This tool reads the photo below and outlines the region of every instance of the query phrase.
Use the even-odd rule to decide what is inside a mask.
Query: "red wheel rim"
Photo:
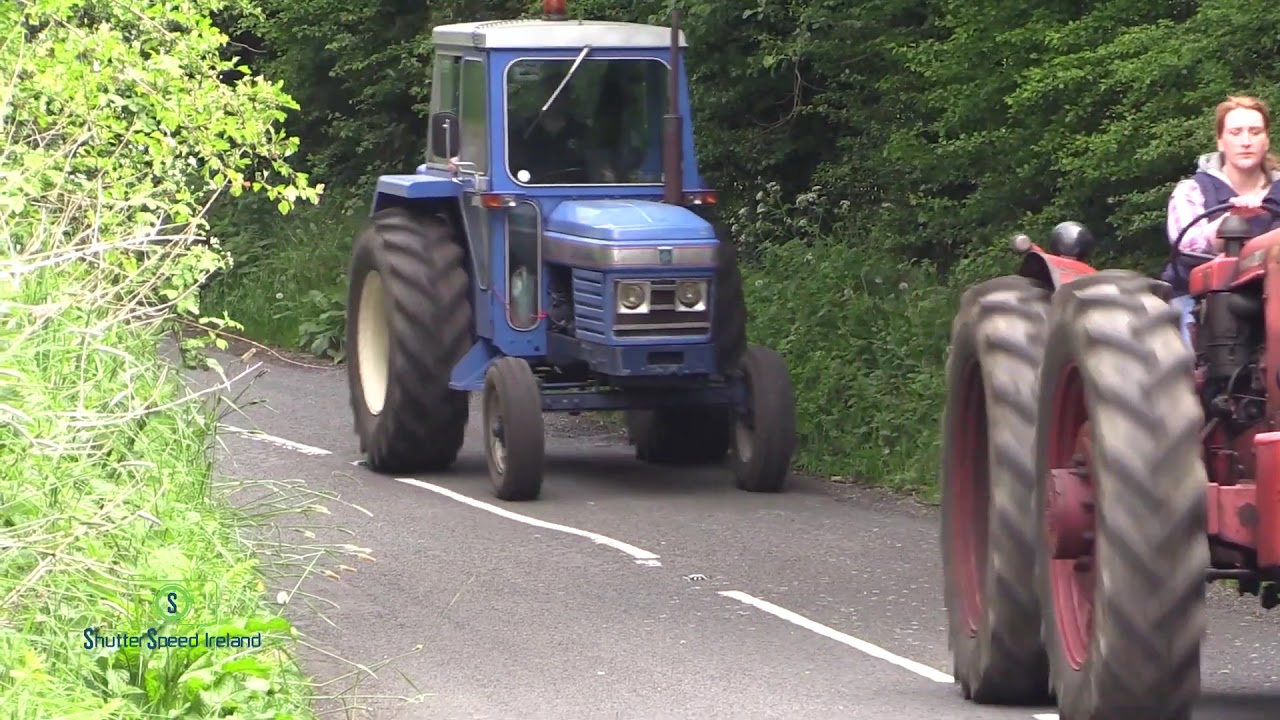
[[[961,610],[971,637],[976,636],[984,610],[983,597],[987,553],[989,480],[988,443],[985,392],[980,366],[975,362],[966,369],[959,413],[954,418],[951,433],[955,440],[947,457],[952,481],[952,513],[949,537]]]
[[[1050,559],[1050,581],[1057,629],[1064,655],[1074,670],[1080,670],[1088,658],[1092,633],[1092,622],[1096,561],[1096,545],[1090,541],[1088,551],[1077,559]],[[1048,468],[1071,469],[1085,483],[1091,499],[1097,491],[1092,470],[1091,432],[1082,379],[1077,368],[1073,362],[1062,370],[1055,390],[1053,419],[1049,430]],[[1042,479],[1048,492],[1053,492],[1054,486],[1049,476]],[[1093,533],[1093,524],[1089,522],[1089,534]]]

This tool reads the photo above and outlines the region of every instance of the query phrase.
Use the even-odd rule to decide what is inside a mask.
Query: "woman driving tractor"
[[[1217,152],[1204,154],[1198,160],[1198,170],[1192,177],[1181,180],[1172,191],[1168,206],[1167,224],[1168,240],[1172,246],[1189,221],[1215,205],[1229,203],[1236,206],[1235,213],[1249,218],[1254,233],[1266,232],[1278,224],[1261,206],[1265,198],[1280,206],[1280,169],[1280,159],[1269,152],[1269,108],[1260,99],[1246,96],[1231,96],[1216,107]],[[1172,285],[1174,294],[1171,304],[1182,312],[1180,325],[1185,342],[1191,344],[1190,327],[1193,322],[1194,300],[1189,294],[1188,279],[1190,270],[1205,260],[1173,253],[1160,278]],[[1210,214],[1187,231],[1177,251],[1213,255],[1222,251],[1217,231],[1227,212]]]

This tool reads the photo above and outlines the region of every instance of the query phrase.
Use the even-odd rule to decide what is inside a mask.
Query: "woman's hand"
[[[1236,207],[1230,213],[1244,217],[1252,217],[1266,213],[1268,211],[1262,209],[1262,203],[1266,195],[1265,191],[1256,193],[1241,195],[1233,197],[1229,202]]]

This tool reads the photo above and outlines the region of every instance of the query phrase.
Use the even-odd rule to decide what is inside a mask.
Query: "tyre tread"
[[[452,367],[470,348],[475,334],[464,252],[447,223],[442,218],[423,216],[400,207],[376,212],[368,228],[357,241],[352,264],[353,276],[363,268],[377,270],[382,276],[389,303],[390,340],[386,403],[380,416],[370,416],[364,406],[355,365],[357,283],[353,283],[349,302],[348,337],[351,404],[370,468],[380,472],[405,473],[442,471],[453,465],[461,448],[469,413],[468,394],[448,387]]]
[[[948,450],[955,441],[950,434],[964,370],[969,359],[979,361],[986,390],[991,487],[988,517],[988,578],[983,597],[990,622],[982,622],[978,638],[971,638],[962,618],[957,586],[948,573],[946,586],[956,678],[972,702],[996,705],[1034,705],[1047,701],[1047,659],[1040,641],[1038,600],[1032,587],[1036,542],[1028,507],[1034,484],[1034,464],[1027,450],[1033,441],[1036,410],[1035,378],[1040,363],[1044,324],[1049,304],[1048,289],[1025,277],[1009,276],[988,281],[966,291],[952,326],[953,347],[962,346],[961,357],[953,352],[947,363],[949,393],[943,428],[944,448],[942,479],[945,506],[948,494]],[[941,542],[948,546],[952,521],[945,508]],[[944,553],[944,563],[950,568],[950,556]]]
[[[1051,651],[1051,672],[1063,720],[1128,720],[1134,717],[1186,720],[1200,691],[1200,651],[1206,627],[1204,570],[1209,566],[1205,488],[1208,481],[1198,436],[1205,420],[1194,389],[1193,360],[1163,299],[1149,285],[1121,280],[1108,286],[1103,282],[1054,299],[1052,341],[1061,357],[1048,368],[1058,368],[1068,355],[1076,357],[1091,403],[1095,479],[1101,485],[1097,531],[1098,557],[1108,580],[1095,597],[1095,633],[1107,633],[1108,642],[1094,645],[1084,672],[1074,672]],[[1041,423],[1054,411],[1050,399],[1056,373],[1047,371],[1042,390]],[[1046,614],[1043,633],[1051,648],[1057,643],[1051,612]],[[1043,598],[1048,596],[1044,567],[1037,578]],[[1041,438],[1040,456],[1047,447]]]

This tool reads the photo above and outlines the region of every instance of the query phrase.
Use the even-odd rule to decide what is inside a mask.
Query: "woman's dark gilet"
[[[1179,254],[1171,246],[1171,256],[1162,273],[1160,279],[1171,284],[1175,295],[1184,295],[1189,293],[1189,276],[1191,269],[1205,263],[1206,259]],[[1207,208],[1226,203],[1239,194],[1224,180],[1201,169],[1193,177],[1204,197],[1203,207]],[[1264,213],[1247,219],[1252,232],[1256,235],[1269,231],[1280,225],[1269,213]],[[1280,182],[1273,181],[1265,197],[1276,206],[1280,206]],[[1196,222],[1212,222],[1227,211],[1223,210],[1207,216]]]

